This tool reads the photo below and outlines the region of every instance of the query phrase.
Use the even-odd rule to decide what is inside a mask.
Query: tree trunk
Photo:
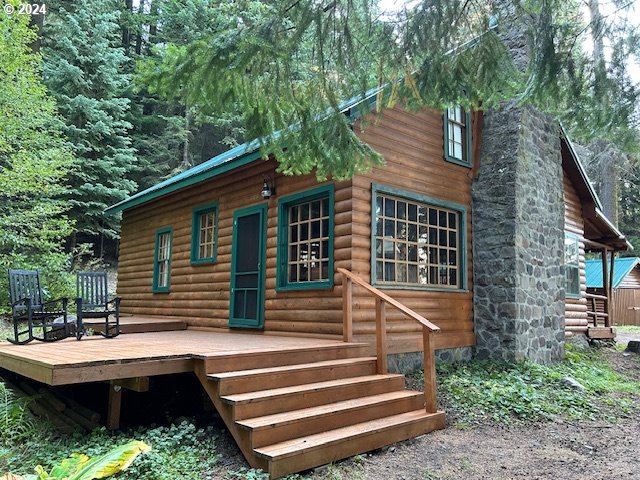
[[[609,141],[603,140],[598,140],[591,143],[589,147],[593,152],[594,156],[599,163],[601,178],[600,198],[602,202],[605,215],[616,225],[618,224],[618,196],[620,173],[619,163],[621,155]],[[588,6],[591,18],[591,29],[593,45],[594,75],[594,91],[596,98],[599,98],[601,103],[600,108],[601,112],[605,112],[610,108],[605,91],[605,84],[607,80],[606,62],[604,54],[603,29],[603,19],[599,7],[599,0],[588,0]]]
[[[126,54],[128,56],[130,52],[131,34],[131,30],[129,25],[122,23],[122,44]],[[125,0],[125,7],[129,16],[130,17],[126,20],[129,21],[133,12],[133,0]]]
[[[193,165],[189,149],[190,147],[190,131],[191,115],[189,107],[185,107],[185,140],[183,146],[182,156],[182,160],[178,170],[184,171],[192,167]]]

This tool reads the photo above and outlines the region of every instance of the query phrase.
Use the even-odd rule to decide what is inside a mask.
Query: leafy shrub
[[[148,444],[152,450],[140,458],[125,471],[118,474],[113,478],[128,480],[195,480],[200,478],[218,462],[219,456],[216,451],[216,442],[215,431],[212,427],[198,428],[187,420],[177,424],[151,428],[141,428],[127,432],[113,433],[103,428],[94,430],[91,434],[79,434],[69,437],[58,437],[51,432],[26,439],[22,445],[14,444],[9,447],[4,465],[0,464],[3,469],[23,474],[32,472],[32,465],[41,464],[44,469],[51,469],[61,458],[68,457],[73,453],[82,452],[91,457],[102,454],[107,450],[136,439]]]
[[[494,361],[474,361],[463,364],[438,364],[439,393],[447,411],[461,422],[485,422],[489,420],[499,423],[548,420],[563,415],[573,418],[604,418],[613,419],[617,413],[626,412],[631,405],[625,395],[640,391],[640,383],[627,380],[615,372],[607,365],[600,352],[595,351],[577,352],[568,347],[565,362],[552,365],[541,365],[530,362],[513,363]],[[577,390],[559,381],[564,377],[571,377],[583,385],[585,390]]]
[[[35,429],[34,421],[27,411],[27,399],[17,399],[12,392],[6,387],[4,383],[0,382],[0,447],[5,448],[9,447],[14,444],[20,443],[31,436]]]

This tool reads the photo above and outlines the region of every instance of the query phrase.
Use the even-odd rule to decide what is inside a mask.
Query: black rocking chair
[[[107,286],[107,272],[78,272],[76,277],[77,295],[76,301],[77,307],[77,321],[76,336],[79,341],[86,331],[83,321],[85,319],[104,318],[104,331],[96,330],[97,333],[107,338],[113,338],[120,334],[119,314],[120,296],[109,300]],[[109,320],[112,315],[114,317],[112,321]]]
[[[14,338],[6,338],[10,342],[16,344],[25,344],[35,339],[41,341],[54,341],[64,339],[72,334],[72,324],[68,323],[67,312],[68,298],[62,298],[45,302],[43,298],[39,272],[35,270],[28,270],[8,269],[10,296],[14,334]],[[41,331],[41,336],[35,333]],[[53,308],[57,305],[62,308]]]

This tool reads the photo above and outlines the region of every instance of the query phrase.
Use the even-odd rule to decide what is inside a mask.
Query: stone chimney
[[[526,359],[546,363],[562,359],[564,355],[564,226],[563,177],[560,152],[559,125],[551,116],[542,114],[531,107],[521,107],[512,102],[485,114],[479,170],[473,188],[473,219],[474,311],[477,344],[475,353],[478,358],[504,359],[509,361]]]

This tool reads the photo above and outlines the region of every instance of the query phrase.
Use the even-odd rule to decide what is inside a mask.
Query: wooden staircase
[[[366,356],[367,344],[345,343],[320,348],[248,353],[239,356],[229,355],[204,357],[196,366],[197,375],[250,465],[268,472],[272,479],[378,448],[445,427],[444,412],[426,413],[424,393],[404,390],[404,376],[395,374],[377,374],[377,359]]]

